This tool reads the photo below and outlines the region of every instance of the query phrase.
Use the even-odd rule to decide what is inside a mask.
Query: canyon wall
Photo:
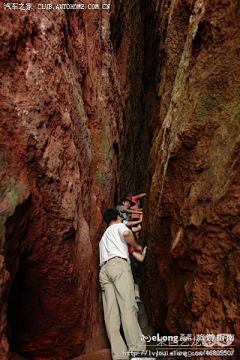
[[[105,227],[102,221],[102,213],[118,199],[123,149],[127,141],[123,137],[131,107],[138,108],[132,99],[135,92],[138,104],[141,90],[142,52],[142,36],[140,7],[137,1],[120,1],[109,10],[37,10],[34,1],[32,11],[1,9],[1,103],[2,107],[1,126],[1,213],[0,292],[0,356],[3,360],[9,357],[9,344],[12,351],[27,357],[63,359],[108,346],[103,322],[101,296],[98,281],[98,241]],[[60,1],[51,1],[54,8]]]
[[[156,77],[156,101],[155,112],[151,120],[155,130],[153,137],[148,170],[148,197],[146,206],[143,239],[150,247],[145,269],[144,297],[152,323],[159,332],[179,335],[183,333],[188,334],[228,333],[235,334],[235,344],[239,343],[240,335],[239,312],[239,288],[240,274],[239,270],[240,206],[240,173],[239,169],[240,141],[240,109],[239,105],[240,85],[240,50],[239,23],[240,7],[238,1],[186,1],[155,1],[158,17],[157,28],[160,38],[158,50],[158,65]]]
[[[240,91],[239,40],[239,1],[155,0],[150,1],[112,0],[110,10],[43,10],[17,11],[1,9],[1,127],[1,131],[0,276],[0,356],[2,360],[14,358],[12,351],[28,358],[60,360],[108,347],[102,315],[101,294],[98,283],[98,241],[105,227],[102,221],[102,213],[117,202],[125,192],[146,190],[145,211],[141,241],[148,245],[149,252],[143,268],[143,297],[152,324],[158,332],[165,334],[227,332],[239,335],[237,289],[240,279],[238,262],[239,220],[239,139],[240,121],[239,95]],[[62,2],[53,0],[52,5]]]

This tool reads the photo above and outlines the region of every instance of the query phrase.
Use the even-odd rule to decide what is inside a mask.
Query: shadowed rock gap
[[[133,45],[136,49],[134,50],[137,54],[135,63],[132,62],[129,76],[130,92],[127,100],[125,116],[126,122],[124,136],[124,157],[122,158],[121,181],[121,194],[125,194],[129,192],[140,192],[145,189],[147,178],[147,165],[149,153],[151,145],[151,137],[156,125],[153,122],[155,109],[156,93],[156,86],[157,50],[159,39],[156,34],[156,11],[154,2],[141,1],[138,9],[139,13],[136,12],[140,18],[140,25],[138,31],[138,36],[134,36],[136,40]]]

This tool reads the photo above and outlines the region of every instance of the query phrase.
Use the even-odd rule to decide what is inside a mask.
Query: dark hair
[[[109,224],[113,221],[116,221],[118,216],[121,216],[118,210],[116,209],[108,209],[104,214],[103,216],[104,220],[107,224]]]

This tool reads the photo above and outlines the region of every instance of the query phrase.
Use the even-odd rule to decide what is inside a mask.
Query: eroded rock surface
[[[1,126],[3,130],[1,137],[1,239],[0,285],[1,337],[0,358],[6,360],[10,343],[12,350],[22,355],[48,357],[59,359],[76,356],[85,351],[93,351],[108,346],[102,317],[101,296],[98,285],[98,240],[103,231],[102,214],[118,196],[118,188],[125,121],[124,114],[132,83],[138,86],[133,75],[139,62],[137,48],[141,42],[140,15],[135,16],[133,10],[135,3],[128,1],[125,14],[112,4],[111,11],[95,10],[78,11],[48,10],[17,11],[1,10],[1,95],[2,113]],[[123,34],[112,31],[120,17],[126,24]],[[134,28],[132,24],[133,16],[137,20]],[[132,82],[127,78],[132,75]]]
[[[149,1],[121,0],[111,3],[111,11],[96,10],[76,11],[52,10],[17,11],[1,10],[1,129],[1,178],[0,329],[0,359],[20,358],[8,349],[25,357],[60,360],[108,348],[102,314],[101,295],[98,283],[98,241],[104,229],[102,213],[126,192],[147,190],[142,237],[149,249],[144,271],[144,300],[152,325],[162,334],[199,333],[233,333],[239,338],[239,310],[237,300],[237,287],[240,281],[238,240],[240,236],[239,217],[239,132],[240,128],[239,101],[240,84],[239,47],[239,6],[237,1],[177,0]]]
[[[239,78],[240,74],[239,49],[239,4],[231,1],[159,1],[159,28],[160,34],[157,97],[154,119],[156,126],[150,156],[149,194],[144,229],[144,236],[149,246],[149,254],[146,266],[146,281],[148,285],[145,295],[152,322],[160,331],[178,335],[182,333],[205,334],[232,333],[237,337],[235,344],[239,342],[240,333],[238,296],[239,278],[239,260],[240,180],[239,163],[240,135]]]

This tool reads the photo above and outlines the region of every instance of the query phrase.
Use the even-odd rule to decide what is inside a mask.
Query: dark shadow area
[[[28,198],[25,202],[17,207],[15,212],[12,216],[8,218],[6,225],[6,245],[5,251],[6,267],[10,274],[11,287],[8,296],[8,308],[7,312],[8,322],[7,334],[11,350],[15,351],[15,346],[18,341],[18,332],[25,325],[21,318],[22,312],[21,312],[23,297],[25,292],[24,285],[25,262],[31,251],[31,250],[26,251],[27,247],[26,236],[27,234],[30,214],[31,198]]]

